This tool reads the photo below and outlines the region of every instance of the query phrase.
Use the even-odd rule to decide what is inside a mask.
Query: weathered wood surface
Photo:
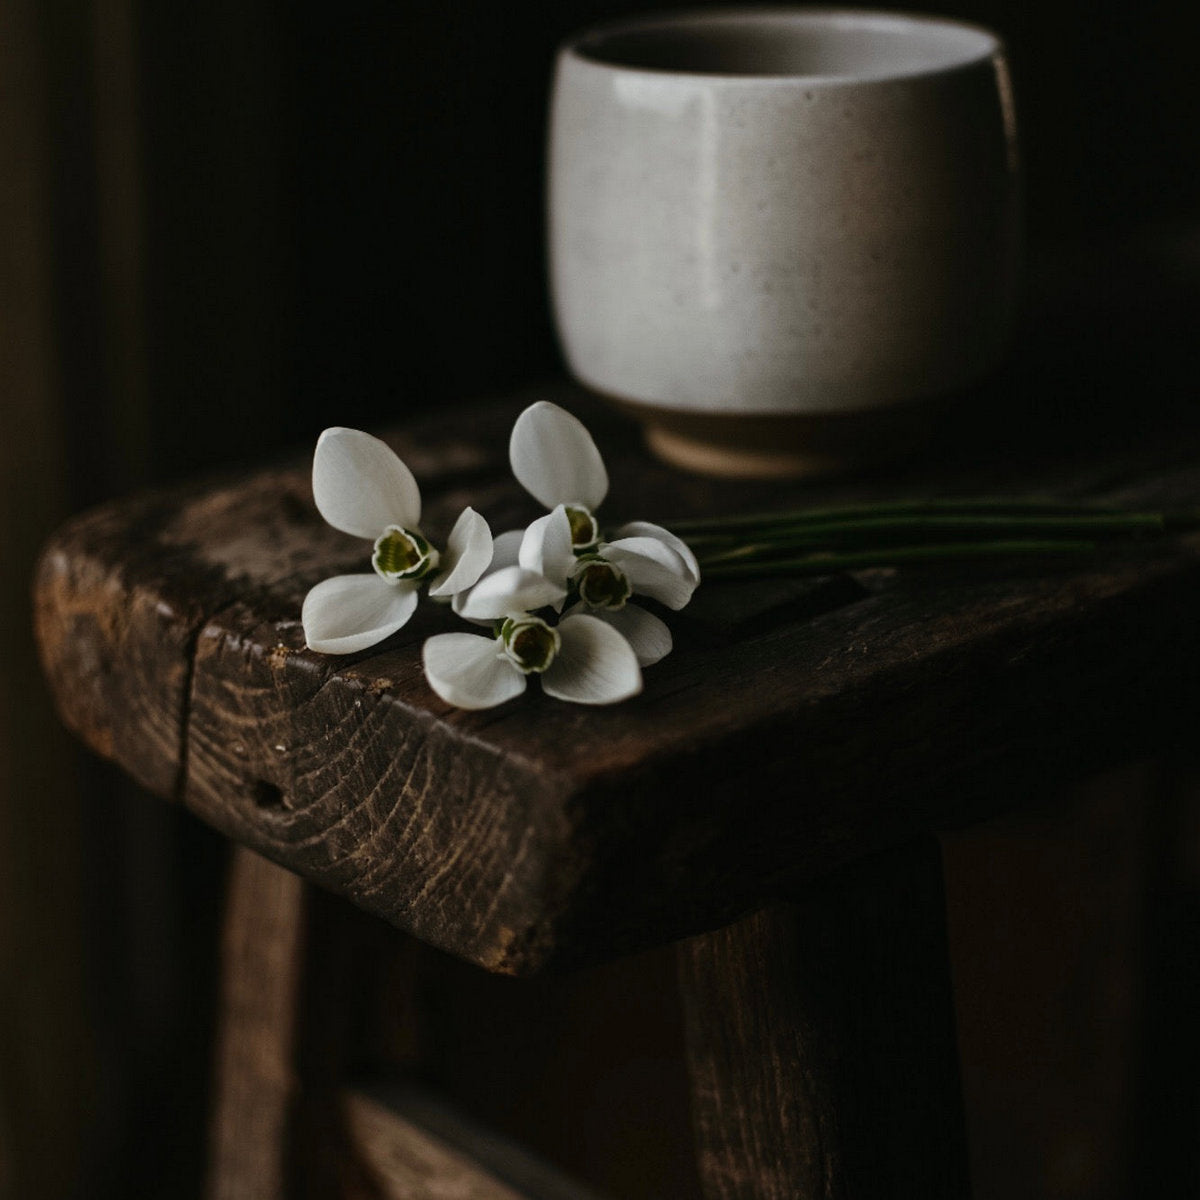
[[[644,695],[607,711],[556,704],[536,692],[489,713],[455,712],[432,696],[419,669],[423,637],[455,625],[432,605],[378,651],[335,660],[305,651],[298,613],[306,589],[328,575],[364,568],[364,545],[327,528],[313,510],[306,463],[129,500],[76,517],[47,547],[36,583],[38,627],[44,666],[67,724],[161,795],[174,797],[233,838],[432,943],[495,971],[522,973],[587,961],[717,926],[850,860],[909,837],[932,822],[969,820],[1043,782],[1123,756],[1196,695],[1200,629],[1191,617],[1200,577],[1200,538],[1116,548],[1083,563],[872,573],[801,585],[709,585],[676,621],[677,651],[647,673]],[[467,501],[503,530],[538,512],[508,476],[505,449],[512,418],[534,395],[556,399],[586,416],[609,463],[613,486],[603,516],[658,518],[882,495],[1007,491],[1178,504],[1200,501],[1200,429],[1171,392],[1161,413],[1139,408],[1137,423],[1109,417],[1054,367],[1016,368],[975,425],[948,429],[944,443],[891,475],[839,486],[738,484],[687,477],[648,458],[630,427],[564,384],[415,423],[393,438],[424,488],[427,532],[440,537]]]
[[[855,864],[813,896],[763,910],[739,922],[679,944],[678,959],[686,1015],[699,1166],[708,1200],[884,1200],[889,1197],[964,1200],[970,1192],[947,954],[940,857],[933,837]]]

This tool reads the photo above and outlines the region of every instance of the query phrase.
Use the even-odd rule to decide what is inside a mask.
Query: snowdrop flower
[[[650,522],[631,522],[617,530],[613,541],[602,541],[594,513],[607,495],[608,479],[601,455],[580,420],[549,402],[539,402],[526,409],[515,423],[510,442],[510,462],[517,481],[552,512],[532,523],[520,544],[518,563],[570,588],[579,601],[569,613],[587,612],[620,631],[632,645],[642,667],[655,663],[672,650],[671,634],[665,623],[652,613],[628,601],[633,594],[647,596],[676,611],[688,603],[700,579],[698,562],[689,547],[677,536]]]
[[[314,455],[312,484],[315,503],[323,518],[335,529],[373,542],[372,573],[337,576],[315,586],[304,599],[302,621],[308,648],[330,654],[346,654],[364,650],[396,632],[409,620],[416,607],[420,584],[428,582],[430,596],[447,598],[474,585],[492,559],[492,535],[485,519],[468,506],[456,521],[442,554],[420,532],[421,500],[418,486],[409,469],[385,443],[363,431],[332,427],[321,434]]]
[[[506,619],[498,637],[467,633],[438,634],[426,640],[423,656],[429,686],[445,701],[465,709],[487,709],[523,693],[530,673],[540,675],[544,692],[556,698],[577,703],[597,705],[617,703],[641,692],[642,680],[635,654],[625,639],[610,626],[588,615],[573,615],[554,627],[535,615],[524,614]]]
[[[629,600],[632,595],[646,596],[675,611],[686,606],[699,582],[699,569],[689,548],[665,529],[641,521],[621,529],[615,541],[598,543],[596,549],[577,558],[569,581],[579,601],[567,614],[587,611],[619,631],[632,646],[642,667],[654,664],[671,651],[673,643],[669,628],[659,617]]]
[[[548,510],[562,504],[569,520],[572,547],[581,550],[594,546],[599,539],[599,527],[593,514],[607,494],[609,484],[604,462],[587,429],[576,417],[550,402],[539,401],[523,411],[515,422],[510,439],[510,464],[518,482]]]
[[[444,700],[463,709],[483,709],[498,705],[524,692],[530,675],[539,675],[547,695],[578,703],[598,705],[618,702],[641,692],[642,678],[637,659],[628,642],[614,628],[586,614],[570,615],[554,625],[521,607],[543,607],[561,601],[565,590],[542,576],[518,566],[504,566],[479,581],[461,607],[468,619],[501,621],[496,636],[467,633],[438,634],[427,639],[422,655],[429,686]]]
[[[620,530],[624,535],[611,542],[599,541],[594,548],[579,554],[562,552],[568,521],[561,505],[527,531],[519,552],[520,566],[540,572],[563,585],[578,602],[566,611],[568,616],[586,612],[612,626],[630,642],[642,667],[656,663],[673,649],[670,630],[659,617],[629,600],[633,595],[646,596],[675,611],[687,605],[700,579],[691,550],[667,531],[647,523],[635,523]]]

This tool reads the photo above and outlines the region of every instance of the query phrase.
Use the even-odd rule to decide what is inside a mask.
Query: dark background
[[[406,4],[359,0],[339,6],[219,2],[133,4],[126,31],[97,19],[80,30],[73,11],[52,5],[39,13],[40,35],[48,51],[46,87],[59,325],[66,337],[63,393],[76,429],[103,428],[107,394],[128,386],[102,344],[113,330],[102,309],[139,291],[140,347],[152,477],[167,477],[241,452],[251,457],[288,442],[306,443],[325,424],[378,425],[418,408],[527,380],[558,368],[543,286],[542,171],[544,117],[554,46],[575,27],[637,7],[603,2]],[[1010,43],[1027,164],[1030,241],[1094,239],[1097,257],[1131,227],[1194,217],[1200,204],[1192,66],[1186,42],[1166,17],[1136,17],[1112,0],[1019,4],[994,0],[939,9],[999,28]],[[122,201],[136,202],[135,259],[118,285],[104,247],[112,225],[135,218]],[[86,107],[125,87],[131,127],[97,137]],[[103,491],[101,446],[84,439],[78,445],[77,486]]]
[[[0,624],[0,1197],[195,1196],[201,1139],[222,848],[216,839],[77,751],[50,714],[29,640],[28,577],[38,545],[67,513],[142,485],[308,447],[324,425],[387,426],[418,410],[516,386],[561,371],[546,304],[542,242],[542,131],[554,46],[574,28],[644,6],[592,0],[522,3],[451,0],[447,4],[144,0],[0,0],[0,416],[0,547],[5,561]],[[1171,231],[1183,254],[1200,255],[1194,48],[1179,32],[1179,4],[1138,10],[1112,0],[995,1],[930,7],[997,27],[1009,41],[1025,150],[1031,259],[1073,263],[1102,290],[1119,286],[1106,267],[1148,230]],[[1102,1195],[1065,1185],[1056,1195]]]

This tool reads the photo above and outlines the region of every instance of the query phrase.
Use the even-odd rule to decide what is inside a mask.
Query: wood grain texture
[[[893,1197],[963,1200],[969,1193],[964,1126],[958,1080],[940,867],[937,845],[932,838],[856,864],[824,890],[798,903],[768,908],[724,929],[681,943],[678,958],[687,1024],[699,1164],[708,1200],[882,1200]]]
[[[36,588],[43,659],[66,721],[92,745],[234,838],[426,940],[491,970],[520,974],[590,961],[716,926],[845,863],[942,821],[967,821],[1011,802],[1031,786],[1118,758],[1157,735],[1161,722],[1196,695],[1200,629],[1183,619],[1200,582],[1200,539],[1121,547],[1081,564],[879,572],[778,590],[710,585],[676,623],[677,651],[647,673],[644,695],[607,711],[556,704],[536,692],[485,714],[451,710],[430,693],[419,668],[422,639],[455,624],[433,605],[377,651],[335,660],[304,650],[298,612],[307,588],[331,574],[363,568],[363,545],[327,528],[312,509],[305,464],[219,484],[133,499],[75,519],[47,548]],[[508,477],[504,446],[513,417],[532,397],[552,398],[585,413],[608,460],[613,487],[604,516],[657,518],[887,495],[1000,490],[1192,504],[1200,497],[1200,429],[1176,423],[1109,446],[1043,447],[1025,460],[959,457],[911,464],[895,477],[822,487],[739,484],[686,477],[648,458],[623,422],[564,384],[409,426],[394,440],[422,483],[428,531],[436,540],[468,501],[504,530],[538,512]]]

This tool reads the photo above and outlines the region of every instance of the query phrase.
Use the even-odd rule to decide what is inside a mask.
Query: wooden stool
[[[45,550],[37,582],[38,630],[46,672],[67,724],[157,795],[177,800],[237,843],[229,891],[211,1195],[219,1198],[315,1195],[441,1197],[582,1197],[592,1193],[402,1081],[361,1082],[349,1009],[385,1000],[392,1007],[390,1060],[420,1068],[421,1046],[403,1046],[405,1021],[420,1022],[420,956],[443,952],[489,972],[537,979],[675,943],[698,1176],[709,1200],[967,1196],[968,1190],[936,828],[997,813],[1026,792],[1156,747],[1166,714],[1195,699],[1200,624],[1190,618],[1200,577],[1200,539],[1183,537],[1059,566],[865,573],[812,581],[705,586],[674,622],[676,652],[647,672],[644,695],[609,710],[578,709],[533,693],[491,713],[453,711],[430,693],[419,666],[422,639],[450,624],[432,605],[379,651],[335,660],[306,651],[298,613],[307,588],[330,575],[363,569],[363,545],[328,528],[312,509],[307,463],[125,500],[75,518]],[[1102,459],[1081,454],[1024,468],[938,456],[884,482],[798,489],[687,478],[645,456],[624,426],[563,385],[414,423],[390,439],[422,483],[426,529],[437,538],[468,501],[502,531],[537,514],[507,473],[507,432],[521,406],[541,396],[585,412],[613,477],[606,516],[648,519],[930,491],[1104,496],[1105,481],[1119,478],[1123,503],[1196,504],[1200,468],[1178,469],[1180,433],[1131,441]]]

